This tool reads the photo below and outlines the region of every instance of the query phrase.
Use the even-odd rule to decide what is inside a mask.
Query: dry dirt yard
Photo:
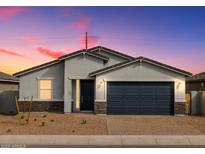
[[[38,134],[53,134],[82,135],[86,135],[90,134],[95,135],[109,135],[113,134],[118,135],[165,135],[196,135],[205,134],[205,117],[199,116],[138,116],[122,116],[100,115],[77,113],[68,114],[46,113],[36,113],[31,113],[29,124],[26,124],[25,120],[28,114],[24,114],[24,119],[20,119],[22,114],[14,116],[10,116],[0,115],[0,134]]]

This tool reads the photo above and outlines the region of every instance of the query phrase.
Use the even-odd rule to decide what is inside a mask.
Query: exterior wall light
[[[100,88],[104,85],[104,79],[102,79],[102,82],[101,80],[97,87]]]
[[[182,83],[180,82],[178,82],[177,85],[177,89],[179,89]]]

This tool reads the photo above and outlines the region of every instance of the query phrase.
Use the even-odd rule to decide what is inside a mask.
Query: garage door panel
[[[155,82],[108,82],[107,99],[107,113],[110,114],[161,114],[166,115],[173,114],[173,110],[174,94],[173,86],[174,84],[170,82],[161,83]]]
[[[134,97],[130,96],[132,97],[126,96],[122,98],[124,99],[122,100],[129,102],[130,101],[134,101],[135,103],[136,99],[140,99],[140,97]]]
[[[109,107],[117,107],[115,108],[123,107],[121,108],[126,107],[139,107],[139,109],[142,105],[138,103],[139,104],[133,104],[136,102],[130,103],[129,103],[125,106],[126,105],[122,102],[115,103],[117,102],[113,103],[112,105],[109,105]],[[144,104],[143,106],[145,106]]]

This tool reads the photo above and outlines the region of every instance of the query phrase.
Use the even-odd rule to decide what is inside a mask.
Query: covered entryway
[[[81,88],[80,93],[81,97],[80,98],[80,110],[83,111],[92,111],[94,108],[94,80],[81,80],[80,83]]]
[[[170,115],[174,114],[174,83],[172,82],[108,82],[107,85],[107,114],[125,114],[148,115]]]

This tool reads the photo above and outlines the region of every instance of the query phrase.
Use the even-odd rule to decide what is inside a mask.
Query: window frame
[[[38,78],[38,99],[41,100],[47,101],[48,100],[53,100],[53,78]],[[41,99],[40,96],[40,90],[41,92],[40,85],[40,81],[43,80],[47,80],[51,81],[51,98],[49,99]],[[45,88],[44,90],[46,90]],[[43,90],[43,89],[42,88],[42,90]]]

